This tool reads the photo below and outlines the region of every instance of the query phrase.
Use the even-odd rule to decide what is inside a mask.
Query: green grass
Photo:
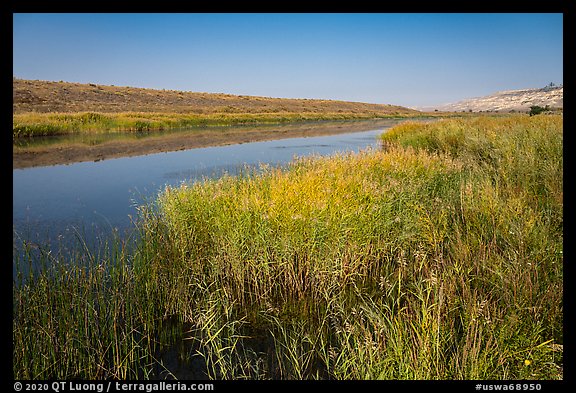
[[[141,207],[137,250],[123,253],[121,246],[93,261],[93,268],[45,269],[29,284],[14,287],[14,378],[151,376],[152,364],[158,363],[157,342],[165,320],[177,320],[182,328],[178,336],[189,344],[182,353],[183,358],[200,360],[207,377],[231,379],[561,379],[563,375],[563,188],[562,117],[542,116],[527,117],[454,119],[429,123],[407,122],[383,134],[384,149],[331,157],[299,159],[283,170],[272,167],[165,190],[155,205]]]
[[[13,115],[13,139],[27,137],[57,135],[81,133],[116,132],[136,132],[173,129],[177,128],[207,126],[224,126],[250,124],[275,123],[302,121],[339,120],[386,118],[407,117],[407,115],[384,115],[376,113],[313,113],[292,113],[288,112],[268,113],[230,113],[196,114],[134,112],[112,113],[82,112],[80,113],[30,113]]]

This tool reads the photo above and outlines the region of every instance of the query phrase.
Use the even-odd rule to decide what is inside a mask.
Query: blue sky
[[[320,13],[306,14],[128,14],[22,14],[13,14],[13,76],[19,78],[193,91],[294,98],[317,98],[416,106],[436,105],[489,94],[502,90],[542,87],[549,83],[563,84],[563,15],[558,13],[492,14],[399,14]]]

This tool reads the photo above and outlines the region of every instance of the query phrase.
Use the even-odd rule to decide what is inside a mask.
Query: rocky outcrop
[[[491,95],[487,96],[468,99],[454,103],[440,105],[433,107],[425,108],[428,110],[467,112],[493,111],[494,112],[520,112],[529,111],[531,106],[539,106],[544,107],[548,106],[552,109],[563,109],[563,86],[558,86],[550,85],[543,88],[501,91]]]

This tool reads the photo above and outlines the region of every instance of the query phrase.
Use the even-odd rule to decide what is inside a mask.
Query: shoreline
[[[13,169],[23,169],[35,167],[58,165],[136,156],[191,149],[283,139],[341,134],[345,133],[366,131],[382,127],[388,127],[401,121],[410,119],[354,120],[334,122],[310,122],[294,124],[282,124],[262,126],[254,126],[226,127],[214,129],[206,128],[167,132],[160,135],[154,135],[137,139],[123,139],[106,141],[98,144],[88,144],[79,142],[59,143],[52,146],[41,146],[29,148],[13,147]]]

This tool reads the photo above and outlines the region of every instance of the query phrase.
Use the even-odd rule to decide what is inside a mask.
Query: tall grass
[[[102,252],[95,253],[90,251],[79,240],[76,253],[65,256],[41,249],[36,253],[29,250],[24,260],[16,261],[17,272],[13,290],[13,338],[14,350],[13,357],[14,377],[19,379],[74,378],[137,378],[145,376],[151,366],[155,343],[149,338],[155,335],[151,329],[159,322],[153,320],[158,313],[151,309],[155,303],[146,301],[148,289],[143,281],[147,275],[138,274],[138,267],[130,264],[131,256],[127,255],[124,246],[117,239],[102,246]]]
[[[102,367],[79,366],[66,374],[92,377],[121,374],[117,367],[140,357],[142,365],[153,360],[154,349],[131,354],[128,348],[148,348],[163,320],[174,318],[186,327],[181,334],[190,344],[182,355],[192,363],[201,361],[203,373],[210,378],[351,379],[557,379],[563,377],[563,269],[562,118],[555,116],[517,116],[499,119],[488,118],[401,124],[382,136],[386,149],[295,160],[287,169],[269,168],[164,190],[155,206],[143,207],[139,225],[141,244],[135,253],[121,256],[123,269],[91,280],[77,274],[72,282],[55,287],[41,283],[15,290],[15,338],[15,355],[15,375],[36,361],[43,364],[32,377],[52,376],[64,369],[54,356],[42,359],[46,350],[95,347],[105,355],[93,360]],[[95,321],[96,309],[107,332],[122,332],[109,340],[96,335],[75,340],[72,327]],[[103,313],[96,306],[70,311],[70,304],[99,304],[106,301],[111,310]],[[75,320],[57,324],[47,316],[66,312]],[[36,323],[23,311],[43,304]],[[66,295],[78,284],[81,294]],[[101,350],[108,345],[122,347],[117,351]]]
[[[406,117],[408,115],[385,115],[368,112],[362,113],[350,112],[322,113],[306,112],[298,113],[288,112],[266,113],[229,113],[193,114],[171,113],[137,112],[110,113],[82,112],[80,113],[29,113],[13,115],[13,139],[25,137],[57,135],[80,133],[109,132],[138,132],[202,126],[220,126],[267,123],[278,123],[300,121],[365,119]]]
[[[390,144],[386,152],[367,151],[359,154],[298,160],[287,171],[271,168],[263,174],[248,174],[166,191],[159,201],[169,245],[167,260],[178,264],[190,287],[195,280],[209,281],[214,288],[222,288],[227,303],[235,302],[240,316],[275,333],[276,350],[282,353],[280,376],[290,378],[313,377],[317,371],[336,378],[490,378],[557,377],[561,355],[553,351],[562,340],[562,123],[559,117],[455,120],[426,124],[413,123],[397,127],[382,138]],[[290,350],[309,347],[309,355],[290,354]],[[292,330],[299,329],[296,341]]]

